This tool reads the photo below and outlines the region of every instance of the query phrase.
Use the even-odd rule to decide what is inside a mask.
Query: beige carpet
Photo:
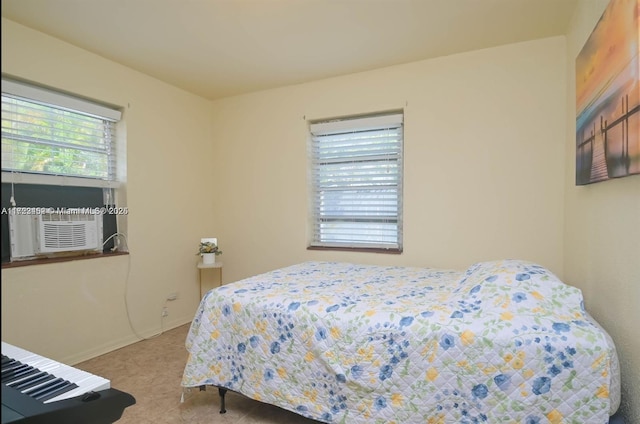
[[[187,359],[187,353],[184,345],[189,325],[184,325],[153,338],[141,341],[129,346],[76,365],[75,367],[110,380],[112,387],[135,396],[136,404],[125,409],[123,415],[117,424],[163,424],[172,423],[209,424],[214,423],[237,424],[318,424],[293,413],[228,392],[226,396],[227,414],[219,414],[219,398],[217,388],[208,388],[205,392],[194,389],[185,394],[184,403],[180,402],[182,391],[180,384],[184,367]]]

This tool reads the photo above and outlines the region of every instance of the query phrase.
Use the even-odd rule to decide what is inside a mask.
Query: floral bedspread
[[[203,299],[193,321],[185,344],[190,354],[181,383],[183,387],[210,385],[223,387],[326,423],[527,423],[606,423],[620,403],[618,359],[609,335],[584,311],[581,291],[563,283],[546,269],[528,262],[508,260],[475,264],[466,271],[360,265],[343,263],[309,262],[269,272],[211,290]]]

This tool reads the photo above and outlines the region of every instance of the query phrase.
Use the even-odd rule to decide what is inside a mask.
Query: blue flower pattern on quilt
[[[495,261],[475,264],[463,272],[422,268],[388,267],[322,262],[309,262],[259,275],[209,291],[202,301],[185,343],[190,354],[183,376],[182,386],[217,385],[326,423],[473,423],[516,422],[529,424],[556,423],[606,423],[618,389],[612,375],[617,367],[616,351],[609,338],[585,314],[581,293],[538,265],[521,261]]]

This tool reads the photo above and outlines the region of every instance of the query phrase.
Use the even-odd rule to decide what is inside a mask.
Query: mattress
[[[614,343],[604,329],[586,312],[580,290],[564,283],[543,267],[530,262],[505,260],[478,263],[463,271],[407,267],[389,267],[329,262],[307,262],[258,275],[209,291],[201,301],[185,342],[189,355],[182,379],[182,387],[219,386],[325,423],[475,423],[479,422],[566,423],[606,423],[620,404],[619,365]]]

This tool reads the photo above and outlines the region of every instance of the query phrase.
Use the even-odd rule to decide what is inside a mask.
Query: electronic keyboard
[[[120,419],[125,408],[135,404],[135,398],[127,393],[111,388],[109,380],[61,363],[4,342],[2,342],[2,366],[1,370],[2,388],[2,424],[9,423],[31,424],[46,423],[110,424]]]

